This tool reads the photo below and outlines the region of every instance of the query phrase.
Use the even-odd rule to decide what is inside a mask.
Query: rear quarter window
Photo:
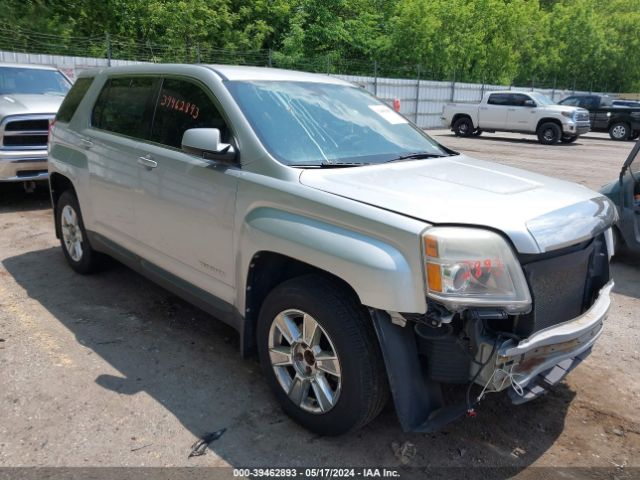
[[[66,123],[70,122],[80,103],[93,82],[94,78],[92,77],[84,77],[78,79],[67,94],[58,111],[56,117],[56,121]]]

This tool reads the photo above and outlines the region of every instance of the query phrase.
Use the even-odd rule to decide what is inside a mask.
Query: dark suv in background
[[[640,106],[636,107],[626,106],[618,106],[613,103],[615,100],[609,96],[599,95],[573,95],[564,99],[559,102],[560,105],[573,106],[584,108],[590,111],[591,130],[598,132],[608,132],[610,136],[613,140],[620,140],[637,139],[640,134]]]

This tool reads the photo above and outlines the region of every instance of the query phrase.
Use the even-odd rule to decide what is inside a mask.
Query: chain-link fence
[[[538,91],[557,101],[570,94],[592,92],[593,81],[575,78],[568,84],[559,85],[555,79],[532,79],[519,85],[498,85],[487,82],[465,82],[464,71],[447,75],[422,65],[400,65],[390,61],[339,58],[331,54],[309,58],[294,58],[277,51],[267,50],[241,51],[215,48],[186,40],[183,45],[171,46],[131,40],[104,34],[88,37],[60,36],[15,29],[0,25],[0,61],[14,63],[30,63],[55,65],[73,79],[80,70],[144,62],[229,64],[277,67],[329,74],[359,84],[391,105],[396,99],[400,104],[400,112],[425,129],[442,126],[440,118],[444,105],[449,102],[478,102],[486,92],[504,89]]]

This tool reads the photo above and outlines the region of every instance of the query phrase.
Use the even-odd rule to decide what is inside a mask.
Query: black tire
[[[625,256],[628,252],[623,236],[616,225],[612,229],[613,242],[614,252],[614,258],[618,259]]]
[[[618,141],[623,141],[628,139],[631,134],[631,130],[628,124],[624,122],[615,122],[610,125],[609,130],[609,134],[611,139]]]
[[[479,129],[475,129],[473,133],[473,136],[478,137],[482,135],[483,132],[484,131],[478,128]]]
[[[101,257],[99,253],[94,251],[89,242],[82,218],[81,212],[77,198],[74,192],[70,190],[66,190],[61,195],[57,202],[55,219],[57,228],[60,233],[60,241],[63,253],[69,265],[77,272],[81,274],[87,274],[92,273],[98,270],[100,266]],[[65,239],[65,230],[62,217],[66,207],[70,208],[77,217],[77,223],[78,227],[74,227],[74,234],[77,233],[81,248],[80,255],[76,252],[72,253],[73,248],[69,245]]]
[[[633,132],[632,130],[631,136],[628,138],[631,140],[637,140],[640,136],[640,131],[636,130],[634,130]]]
[[[563,143],[574,143],[578,138],[578,136],[563,136],[560,141]]]
[[[322,435],[339,435],[360,428],[375,418],[388,401],[389,392],[383,359],[369,313],[354,297],[342,287],[319,275],[306,275],[286,281],[270,292],[262,305],[258,320],[257,335],[259,357],[266,378],[283,409],[290,417],[305,428]],[[269,341],[277,334],[270,331],[280,313],[293,309],[307,314],[314,318],[330,341],[340,366],[340,390],[336,397],[335,403],[328,411],[312,413],[290,399],[275,371],[278,367],[282,377],[282,367],[272,366],[269,350]],[[300,362],[306,355],[293,356],[295,346],[291,351],[290,360]],[[285,374],[291,376],[296,374],[296,367],[286,367]],[[315,392],[308,388],[311,394],[310,403],[317,402]],[[300,344],[293,341],[290,345]]]
[[[541,144],[550,145],[558,143],[562,136],[562,132],[560,127],[556,123],[552,122],[546,122],[541,124],[538,128],[537,133],[538,139]]]
[[[453,130],[456,136],[464,137],[468,137],[472,135],[475,129],[472,122],[470,118],[465,116],[466,117],[461,117],[456,120],[453,125]]]

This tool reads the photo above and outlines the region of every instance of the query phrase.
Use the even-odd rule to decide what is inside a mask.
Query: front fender
[[[364,233],[331,224],[324,221],[268,207],[260,207],[250,212],[245,220],[243,235],[243,255],[240,268],[246,272],[255,253],[266,250],[293,258],[335,275],[350,285],[364,305],[382,310],[423,313],[427,310],[421,270],[416,272],[398,248]],[[416,250],[420,246],[416,240]]]

